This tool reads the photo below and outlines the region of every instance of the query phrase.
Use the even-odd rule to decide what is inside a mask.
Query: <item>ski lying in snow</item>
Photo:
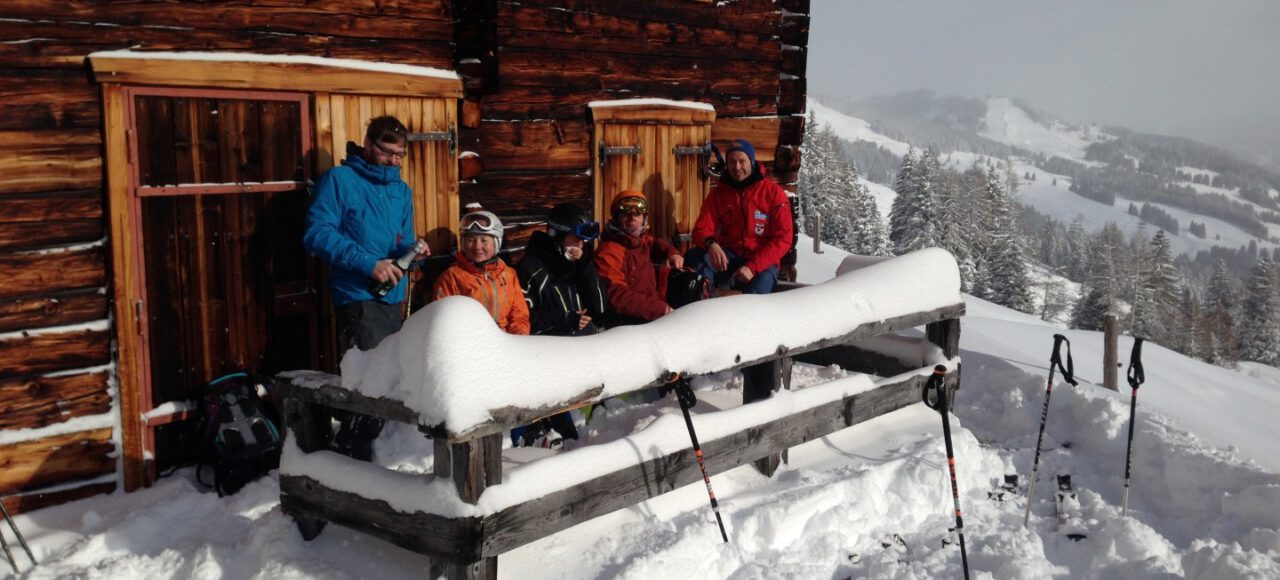
[[[1056,477],[1058,483],[1055,500],[1055,507],[1058,523],[1058,530],[1072,540],[1079,541],[1087,538],[1087,531],[1083,523],[1081,511],[1081,505],[1072,484],[1070,474],[1060,474]]]

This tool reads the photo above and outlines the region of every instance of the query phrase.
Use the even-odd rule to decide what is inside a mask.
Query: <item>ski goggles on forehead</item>
[[[641,215],[647,215],[648,209],[647,200],[641,197],[627,197],[616,202],[613,209],[615,213],[633,213]]]
[[[462,235],[473,234],[481,234],[495,236],[499,233],[500,227],[496,226],[488,216],[482,215],[473,215],[464,217],[461,223],[460,228]]]
[[[592,241],[600,235],[600,223],[593,221],[576,224],[572,226],[550,222],[549,225],[556,231],[566,234],[572,234],[584,241]]]

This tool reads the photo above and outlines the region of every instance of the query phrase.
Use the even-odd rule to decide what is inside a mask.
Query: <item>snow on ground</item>
[[[907,143],[890,138],[875,132],[865,120],[850,116],[825,106],[811,98],[806,104],[812,112],[817,123],[828,126],[832,132],[847,141],[866,141],[874,143],[901,157],[913,148]]]
[[[1237,372],[1189,360],[1155,344],[1144,349],[1147,383],[1139,390],[1129,517],[1120,516],[1130,396],[1127,388],[1118,393],[1100,388],[1100,334],[1060,330],[1035,318],[968,297],[962,335],[963,379],[951,424],[970,564],[975,578],[1280,578],[1280,428],[1280,369],[1246,364]],[[939,415],[918,404],[792,449],[789,464],[768,480],[747,466],[712,477],[731,542],[721,543],[701,484],[693,484],[543,539],[499,557],[501,578],[909,578],[960,577],[958,549],[942,544],[954,522]],[[222,499],[194,484],[189,468],[145,491],[97,497],[16,517],[41,563],[32,570],[18,554],[23,578],[420,578],[426,558],[332,524],[313,542],[303,542],[290,519],[281,513],[275,476],[260,479],[234,496]],[[1044,395],[1049,353],[1055,331],[1069,336],[1080,386],[1059,382],[1053,390],[1030,527],[1022,528],[1024,496],[996,503],[986,493],[1004,473],[1029,474]],[[650,428],[669,428],[678,409],[670,397],[654,403],[637,402],[612,409],[587,430],[588,443]],[[1073,474],[1089,538],[1075,543],[1056,530],[1050,480],[1060,471]],[[411,428],[391,428],[375,447],[382,463],[419,472],[431,464],[424,439]],[[703,414],[740,398],[741,375],[723,373],[695,381]],[[835,271],[844,254],[831,248],[817,255],[801,240],[801,275],[819,279]],[[800,366],[795,388],[844,376],[842,370]],[[510,450],[506,462],[534,460],[548,450]],[[906,548],[881,548],[882,539],[902,535]]]

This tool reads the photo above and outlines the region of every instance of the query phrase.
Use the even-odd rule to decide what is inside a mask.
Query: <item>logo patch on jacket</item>
[[[768,216],[765,212],[758,210],[754,210],[754,231],[757,236],[763,235],[767,225],[768,220]]]

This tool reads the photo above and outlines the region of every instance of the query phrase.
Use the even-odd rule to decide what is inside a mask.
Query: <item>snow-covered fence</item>
[[[959,318],[964,312],[956,263],[944,250],[925,250],[842,274],[828,282],[768,296],[736,296],[693,304],[644,326],[617,328],[593,337],[532,337],[504,335],[493,326],[484,310],[468,299],[445,299],[412,316],[403,330],[372,351],[348,353],[342,364],[343,377],[303,370],[279,375],[291,438],[280,467],[281,502],[309,540],[330,520],[430,556],[449,577],[494,577],[497,555],[550,534],[701,479],[683,425],[668,415],[623,440],[583,447],[502,471],[502,438],[507,430],[565,409],[617,395],[666,385],[675,374],[690,376],[740,368],[744,373],[744,406],[698,415],[697,422],[709,472],[718,473],[749,462],[771,475],[785,449],[920,401],[920,387],[936,363],[948,366],[950,387],[958,386]],[[433,473],[403,474],[325,451],[331,409],[341,409],[414,424],[435,443]],[[839,365],[859,374],[794,391],[788,390],[792,360]],[[924,339],[897,337],[892,333],[925,325]]]

